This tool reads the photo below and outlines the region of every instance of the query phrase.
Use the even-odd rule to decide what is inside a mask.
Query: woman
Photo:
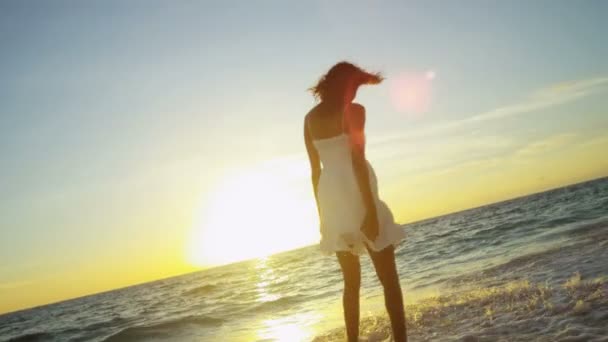
[[[378,84],[384,79],[378,74],[371,74],[348,62],[340,62],[331,68],[310,91],[319,102],[305,117],[304,134],[312,172],[312,182],[320,220],[321,250],[327,254],[336,253],[344,277],[343,307],[348,341],[357,341],[359,330],[359,307],[360,267],[358,255],[367,250],[373,262],[378,277],[384,289],[385,303],[391,322],[394,341],[407,341],[403,300],[395,262],[394,247],[404,236],[404,232],[395,222],[389,209],[379,198],[375,173],[365,157],[364,127],[365,121],[365,107],[353,102],[359,86],[366,84]]]

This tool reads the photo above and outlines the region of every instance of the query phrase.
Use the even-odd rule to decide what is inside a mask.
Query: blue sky
[[[37,286],[61,273],[78,279],[94,264],[109,275],[164,262],[159,272],[140,272],[124,280],[84,286],[71,292],[53,288],[29,301],[20,297],[9,304],[12,309],[192,270],[181,255],[189,226],[209,192],[231,170],[246,169],[277,158],[295,159],[306,175],[301,120],[314,101],[305,90],[336,61],[347,59],[387,76],[385,84],[360,90],[359,101],[368,107],[369,157],[375,165],[388,200],[402,221],[410,221],[585,179],[608,175],[608,166],[599,153],[606,146],[608,66],[608,3],[601,1],[475,1],[457,2],[435,1],[322,1],[302,2],[258,1],[177,2],[155,1],[52,1],[4,1],[0,3],[0,213],[0,288],[9,296],[36,291]],[[430,110],[415,117],[396,110],[389,96],[391,80],[406,72],[424,72],[435,71]],[[432,209],[412,209],[408,202],[440,197]],[[565,160],[582,165],[576,170],[554,172]],[[520,185],[487,190],[487,183],[497,182],[511,185],[521,177]],[[455,195],[472,186],[476,195],[470,198]],[[302,244],[314,243],[312,232],[302,239]],[[307,175],[295,187],[307,187]]]

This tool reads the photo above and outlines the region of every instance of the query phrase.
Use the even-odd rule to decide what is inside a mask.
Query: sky
[[[302,134],[303,117],[315,102],[306,90],[334,63],[346,59],[387,77],[381,85],[361,88],[357,99],[367,110],[367,155],[377,171],[381,194],[402,224],[608,175],[608,40],[608,3],[604,1],[453,1],[320,1],[292,2],[262,1],[0,1],[0,271],[0,313],[7,312],[188,272],[220,264],[315,243],[320,238]]]

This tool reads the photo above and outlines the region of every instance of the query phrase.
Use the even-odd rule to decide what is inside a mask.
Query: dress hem
[[[383,241],[377,241],[380,236],[374,241],[369,240],[363,233],[360,233],[360,239],[354,243],[350,248],[345,241],[341,240],[328,241],[321,239],[319,246],[323,255],[331,255],[337,252],[351,252],[352,254],[359,255],[368,253],[368,248],[376,252],[381,251],[391,245],[396,246],[404,240],[406,235],[404,228],[396,224],[395,224],[390,227],[391,231],[388,237],[384,237]]]

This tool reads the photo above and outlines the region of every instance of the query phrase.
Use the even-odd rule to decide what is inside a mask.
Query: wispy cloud
[[[464,159],[458,162],[450,163],[427,170],[432,171],[431,176],[438,176],[458,172],[463,172],[463,170],[473,170],[480,172],[495,167],[535,160],[543,154],[558,152],[563,147],[571,143],[574,143],[578,134],[572,133],[564,133],[549,136],[539,139],[512,151],[508,153],[479,155],[472,158]]]
[[[574,101],[592,94],[606,88],[608,84],[608,77],[599,77],[590,79],[564,82],[552,85],[538,90],[534,92],[526,99],[522,102],[502,107],[483,113],[474,116],[461,121],[461,123],[468,123],[499,119],[502,118],[521,114],[543,109]]]
[[[540,154],[557,151],[555,150],[573,141],[577,134],[573,133],[566,133],[562,134],[558,134],[554,135],[535,141],[534,141],[518,150],[514,153],[516,157],[532,157],[537,156]]]
[[[390,164],[392,169],[399,173],[408,172],[426,172],[452,165],[474,160],[488,158],[493,156],[500,155],[512,150],[515,145],[515,141],[511,138],[503,136],[491,135],[477,135],[471,134],[452,138],[448,144],[441,140],[427,141],[422,144],[400,144],[396,149],[394,145],[383,145],[372,152],[373,159]],[[403,160],[413,161],[410,163],[403,163]]]
[[[601,136],[596,136],[590,139],[583,141],[580,145],[580,147],[592,147],[604,145],[608,146],[608,135],[599,135]]]
[[[471,127],[478,123],[502,119],[549,108],[576,101],[577,100],[608,89],[608,77],[598,77],[588,79],[563,82],[551,85],[534,91],[527,97],[520,102],[504,106],[459,120],[449,121],[444,122],[419,128],[414,131],[410,131],[394,135],[377,138],[370,141],[371,144],[378,145],[389,143],[393,143],[399,140],[417,139],[446,133],[460,129]]]

